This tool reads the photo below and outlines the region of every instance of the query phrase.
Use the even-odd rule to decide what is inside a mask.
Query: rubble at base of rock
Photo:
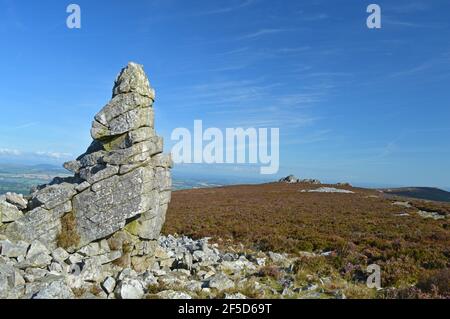
[[[300,292],[307,298],[314,294],[323,297],[331,297],[322,293],[317,285],[296,286],[292,266],[295,261],[286,255],[274,253],[225,251],[218,249],[217,244],[209,244],[207,238],[196,240],[185,237],[169,236],[160,236],[154,249],[155,253],[151,258],[136,257],[136,248],[116,250],[115,242],[104,240],[93,243],[77,251],[70,253],[61,248],[51,252],[42,244],[36,241],[32,243],[20,242],[16,243],[5,240],[0,241],[0,298],[19,299],[74,299],[78,298],[125,299],[157,298],[166,299],[214,298],[240,299],[251,298],[257,295],[263,298],[277,296],[281,298]],[[274,288],[259,274],[268,264],[276,265],[282,274],[279,278],[280,289]],[[136,263],[142,266],[138,271],[132,264]],[[129,253],[131,258],[122,258]]]

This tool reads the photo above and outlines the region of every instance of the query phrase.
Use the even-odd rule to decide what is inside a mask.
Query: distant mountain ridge
[[[400,188],[394,188],[378,189],[385,194],[406,197],[411,198],[428,200],[446,202],[450,202],[450,192],[438,188],[428,187],[404,187]]]
[[[31,187],[49,182],[54,177],[58,176],[65,177],[68,172],[60,166],[51,164],[26,165],[10,163],[0,163],[0,195],[9,191],[20,193],[27,195]],[[251,184],[256,184],[265,183],[262,181],[234,178],[216,177],[196,177],[195,174],[190,175],[174,172],[174,178],[173,185],[175,190],[217,187],[228,185]],[[442,189],[430,187],[380,187],[375,188],[387,195],[394,196],[400,196],[410,198],[446,202],[450,202],[450,192]],[[373,188],[371,187],[361,187],[364,188]]]
[[[29,165],[13,164],[9,164],[0,163],[0,195],[9,192],[13,192],[28,195],[32,187],[50,182],[55,176],[64,177],[68,176],[68,171],[60,166],[49,164]],[[219,187],[224,185],[233,184],[233,183],[226,179],[206,178],[195,178],[186,176],[174,177],[173,184],[174,190]]]
[[[64,169],[55,165],[49,164],[27,165],[4,163],[0,163],[0,195],[9,192],[13,192],[28,195],[32,187],[35,186],[47,183],[57,176],[63,177],[67,176],[67,171]]]
[[[0,163],[0,174],[34,174],[41,173],[46,174],[50,173],[55,174],[67,174],[67,170],[66,170],[60,166],[55,165],[51,164],[44,164],[28,165],[12,164],[8,164]]]

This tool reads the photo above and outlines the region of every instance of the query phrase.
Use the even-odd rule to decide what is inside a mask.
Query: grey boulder
[[[142,284],[138,279],[132,278],[127,277],[122,280],[118,285],[115,291],[117,297],[121,299],[142,299],[145,293],[144,288]]]
[[[7,200],[3,201],[0,200],[0,224],[3,223],[10,223],[15,221],[19,219],[23,216],[23,213],[14,205],[6,201]]]

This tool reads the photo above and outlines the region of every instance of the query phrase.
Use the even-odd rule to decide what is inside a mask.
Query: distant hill
[[[0,174],[41,174],[46,175],[65,174],[69,174],[66,170],[60,166],[49,164],[26,165],[16,164],[4,163],[0,163]]]
[[[406,187],[402,188],[397,188],[381,189],[379,190],[388,195],[392,195],[405,197],[419,199],[438,201],[445,202],[450,202],[450,192],[438,188],[424,187]]]
[[[34,186],[47,183],[57,176],[63,177],[68,176],[68,172],[61,167],[49,164],[31,165],[25,165],[4,163],[0,163],[0,195],[7,192],[13,192],[20,193],[25,195],[29,194],[30,189]]]
[[[0,163],[0,195],[9,192],[14,192],[28,195],[32,187],[50,182],[56,176],[62,177],[69,176],[69,172],[60,166],[50,164],[28,165],[5,163]],[[189,177],[184,175],[178,176],[174,174],[173,186],[175,190],[182,189],[192,189],[216,187],[233,183],[230,180],[217,178],[199,178]]]

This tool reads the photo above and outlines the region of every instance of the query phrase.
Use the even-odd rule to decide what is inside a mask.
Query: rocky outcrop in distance
[[[296,177],[293,175],[289,175],[289,176],[282,178],[277,182],[282,183],[292,184],[301,183],[305,183],[317,185],[319,185],[322,183],[318,180],[314,179],[300,179]]]

